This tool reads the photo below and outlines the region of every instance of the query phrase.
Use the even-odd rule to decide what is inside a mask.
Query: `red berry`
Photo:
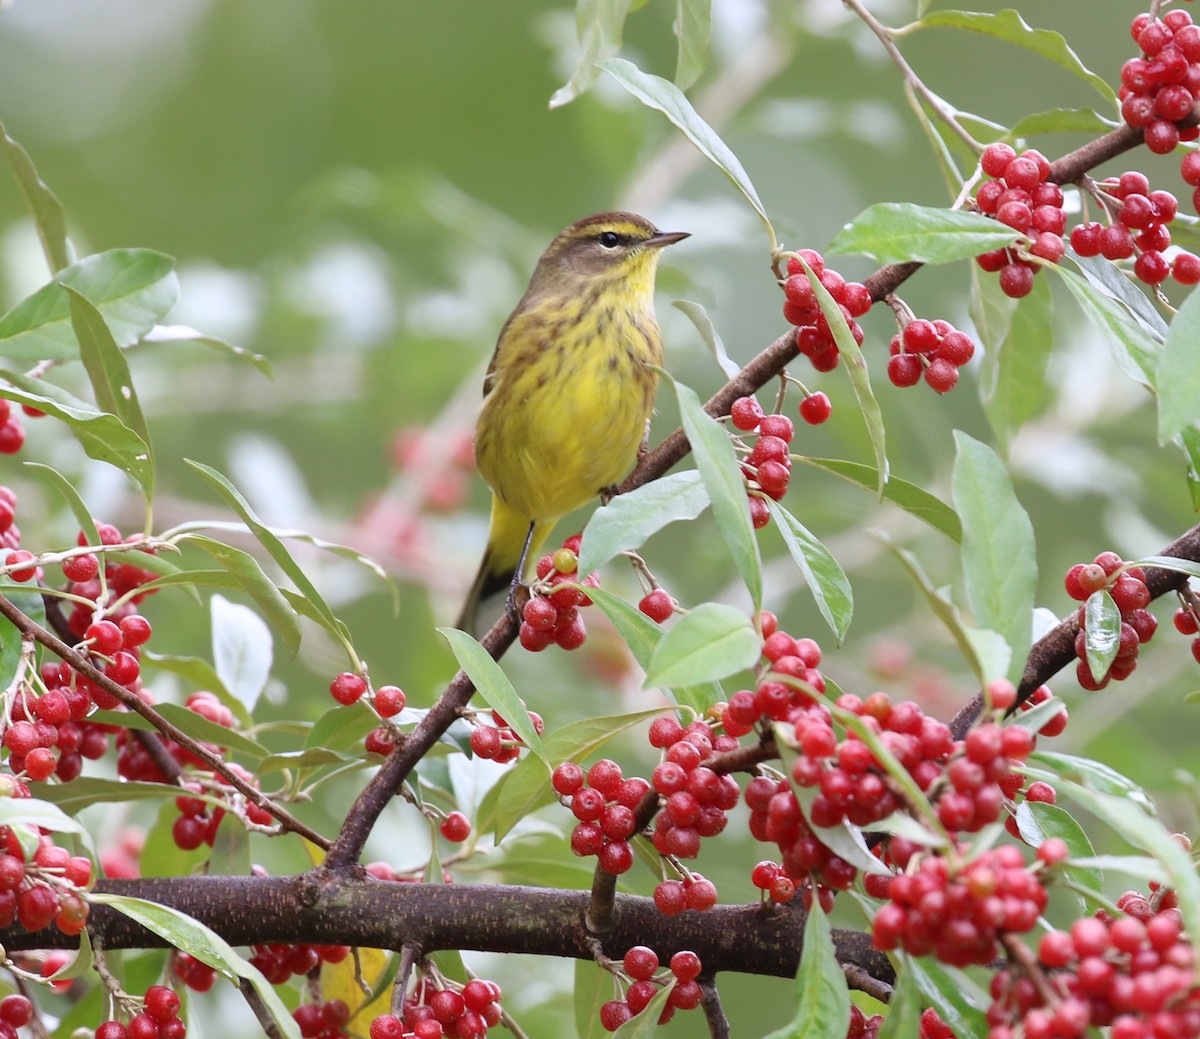
[[[348,705],[354,703],[366,692],[367,686],[365,680],[359,675],[347,672],[342,672],[330,683],[330,694],[339,704]]]
[[[445,839],[454,843],[460,843],[465,840],[471,831],[471,824],[468,818],[461,812],[453,811],[441,821],[439,829]]]
[[[745,431],[752,431],[756,429],[763,416],[762,407],[754,397],[742,397],[734,401],[731,407],[730,414],[733,424],[737,429]]]
[[[826,421],[831,415],[831,403],[827,395],[823,392],[816,392],[805,398],[799,405],[799,412],[802,419],[810,425],[818,425]]]
[[[1008,165],[1015,157],[1015,152],[1011,146],[1004,142],[994,142],[986,147],[983,152],[980,161],[983,170],[989,177],[998,178],[1003,176]]]
[[[674,613],[674,604],[670,594],[663,589],[659,588],[652,591],[642,598],[638,605],[639,610],[648,617],[658,623],[662,623]]]
[[[999,276],[999,284],[1002,291],[1012,298],[1021,298],[1027,295],[1032,290],[1035,270],[1025,264],[1017,263],[1010,263],[1001,269]]]

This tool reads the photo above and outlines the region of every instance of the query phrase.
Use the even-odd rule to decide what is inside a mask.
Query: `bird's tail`
[[[481,604],[492,596],[509,588],[519,565],[531,522],[493,496],[488,543],[481,564],[462,609],[456,627],[471,634],[477,634],[478,615]],[[535,522],[525,558],[525,571],[535,561],[555,521],[551,520]]]

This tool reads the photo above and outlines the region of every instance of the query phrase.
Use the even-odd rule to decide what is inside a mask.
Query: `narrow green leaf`
[[[985,387],[992,377],[988,369],[995,366],[991,355],[999,351],[1008,335],[1012,320],[1019,302],[1004,294],[999,288],[997,279],[981,271],[976,264],[970,264],[970,294],[968,304],[970,317],[975,327],[978,342],[983,348],[983,382]]]
[[[848,985],[836,956],[829,922],[815,898],[806,916],[800,965],[796,978],[796,1009],[791,1023],[769,1034],[765,1039],[845,1039],[850,1021],[850,1002]]]
[[[314,723],[305,740],[305,749],[324,749],[339,752],[360,748],[364,736],[378,725],[378,718],[364,702],[360,701],[348,706],[339,706],[329,709]]]
[[[1012,651],[1007,676],[1016,683],[1021,678],[1032,637],[1032,620],[1037,574],[1033,528],[1027,514],[1018,501],[1004,465],[991,448],[959,431],[954,431],[957,453],[952,476],[952,496],[963,526],[962,558],[968,595],[977,625],[1000,633]]]
[[[69,783],[43,784],[30,785],[40,799],[54,803],[64,811],[73,815],[85,808],[95,804],[112,804],[126,801],[172,799],[178,794],[178,788],[172,785],[135,781],[113,780],[82,775]]]
[[[224,688],[220,678],[210,663],[203,658],[158,654],[144,650],[142,659],[162,671],[183,678],[185,682],[199,689],[215,691],[223,700],[232,700],[231,694]],[[243,713],[239,718],[240,725],[248,726],[253,723],[249,715],[245,714],[240,702],[234,701]]]
[[[1156,384],[1159,393],[1158,410],[1158,435],[1160,443],[1166,443],[1178,435],[1186,428],[1200,421],[1200,294],[1192,292],[1184,299],[1172,321],[1159,362]]]
[[[689,318],[714,356],[725,377],[733,379],[741,369],[728,355],[722,340],[706,310],[701,304],[685,300],[676,300],[671,304]]]
[[[649,537],[670,523],[694,519],[708,506],[709,498],[699,472],[691,470],[667,475],[612,499],[607,506],[596,510],[587,524],[580,550],[579,565],[581,573],[589,573],[624,551],[639,549]]]
[[[624,23],[631,5],[631,0],[577,0],[576,23],[580,47],[579,58],[569,81],[551,96],[550,109],[566,105],[587,90],[598,77],[597,62],[616,54],[621,50]]]
[[[299,647],[301,635],[300,624],[295,612],[276,586],[265,574],[253,556],[223,543],[200,535],[188,536],[188,542],[203,550],[220,564],[240,589],[250,596],[268,621],[281,636],[289,652],[294,654]]]
[[[631,604],[601,588],[588,589],[589,596],[606,615],[642,669],[648,670],[652,656],[662,638],[664,629]],[[691,686],[680,686],[664,691],[678,704],[690,707],[700,715],[712,704],[723,699],[720,684],[710,682]]]
[[[51,467],[37,462],[25,462],[26,467],[58,491],[68,506],[87,539],[87,544],[94,545],[99,544],[99,538],[91,512],[84,503],[78,492],[66,477]]]
[[[1045,376],[1046,367],[1054,345],[1053,298],[1047,278],[1035,278],[1033,290],[1014,308],[1008,330],[999,348],[986,351],[983,358],[982,379],[983,400],[990,425],[1003,444],[1007,445],[1022,425],[1042,412],[1053,397]]]
[[[154,456],[148,427],[141,409],[125,357],[113,337],[101,313],[86,297],[68,285],[63,285],[68,298],[71,324],[79,343],[80,355],[98,404],[103,410],[117,416],[124,425],[138,435],[147,446],[146,470],[150,481],[144,484],[147,499],[154,499]]]
[[[176,704],[161,704],[156,708],[163,717],[189,735],[202,742],[212,743],[260,760],[268,754],[267,748],[236,730],[224,727],[183,706]],[[153,730],[153,725],[139,717],[135,722],[126,722],[127,727]]]
[[[982,215],[967,212],[927,207],[909,203],[878,203],[871,206],[838,232],[826,251],[837,254],[865,254],[884,264],[918,261],[931,264],[942,264],[974,257],[982,253],[1010,245],[1020,236],[1010,228]]]
[[[1153,801],[1142,787],[1104,763],[1096,760],[1061,753],[1038,750],[1034,752],[1029,761],[1046,766],[1049,771],[1040,777],[1056,782],[1063,779],[1085,784],[1089,788],[1141,806],[1145,811],[1153,813],[1155,809]]]
[[[715,520],[733,561],[749,591],[755,612],[762,607],[762,563],[747,504],[745,480],[735,455],[730,437],[724,427],[705,412],[695,392],[683,384],[672,380],[677,395],[683,426],[711,501]]]
[[[636,65],[623,59],[610,58],[596,63],[599,67],[610,74],[617,82],[642,103],[663,113],[697,148],[706,158],[720,169],[751,204],[764,223],[773,244],[776,237],[764,207],[750,179],[739,160],[718,135],[696,112],[680,89],[665,79],[642,72]]]
[[[78,344],[70,322],[69,302],[59,286],[69,285],[97,306],[118,345],[124,348],[139,340],[173,307],[179,296],[173,258],[147,249],[117,249],[89,256],[56,273],[51,281],[0,317],[0,355],[31,361],[43,359],[73,359],[79,356]]]
[[[248,981],[270,1013],[279,1031],[290,1039],[301,1039],[298,1027],[272,985],[267,982],[263,975],[206,925],[175,909],[135,897],[93,892],[89,897],[92,902],[109,906],[160,936],[174,947],[202,961],[235,983],[240,979]]]
[[[10,688],[20,671],[24,667],[22,651],[23,638],[19,630],[13,625],[6,622],[0,626],[0,688]],[[39,624],[45,625],[44,607],[40,595],[21,590],[21,586],[9,581],[1,581],[0,586],[0,593]],[[7,558],[9,549],[0,549],[0,558]],[[30,613],[30,609],[40,610],[40,615],[36,616]]]
[[[593,960],[579,959],[575,961],[573,996],[573,1004],[577,1039],[606,1039],[609,1034],[600,1023],[600,1009],[603,1004],[614,997],[614,976],[601,968]]]
[[[1097,289],[1118,301],[1149,334],[1158,343],[1164,342],[1168,331],[1167,321],[1135,280],[1130,279],[1119,266],[1101,256],[1081,257],[1068,247],[1066,254],[1078,269],[1082,276]]]
[[[1022,840],[1031,847],[1038,848],[1049,838],[1058,838],[1065,842],[1069,851],[1069,860],[1060,867],[1068,878],[1079,887],[1099,891],[1103,889],[1103,876],[1099,868],[1082,864],[1079,860],[1090,859],[1095,853],[1086,832],[1070,814],[1057,805],[1025,801],[1019,804],[1016,819]],[[1094,911],[1097,906],[1091,906],[1088,911]]]
[[[269,629],[258,614],[244,606],[232,602],[219,595],[212,595],[210,602],[213,658],[216,670],[224,687],[244,705],[247,711],[252,712],[269,676],[273,660],[273,649]]]
[[[511,683],[498,664],[476,640],[466,633],[456,629],[446,627],[437,629],[448,642],[461,668],[474,685],[481,698],[491,707],[502,715],[506,722],[522,739],[534,754],[545,760],[540,739],[530,722],[527,709],[522,703]]]
[[[924,997],[951,1029],[956,1039],[987,1039],[989,1029],[981,1005],[990,1002],[988,998],[967,974],[956,968],[944,966],[931,957],[912,957],[902,953],[894,953],[899,974],[912,975]]]
[[[877,1035],[877,1039],[913,1039],[921,1033],[920,1021],[924,1008],[920,996],[920,989],[917,979],[908,971],[899,971],[897,975],[896,984],[889,1001],[884,1022]]]
[[[51,271],[57,271],[71,264],[71,250],[67,235],[65,210],[60,201],[41,179],[31,159],[23,147],[8,134],[4,124],[0,121],[0,144],[32,216]]]
[[[654,1039],[660,1032],[659,1019],[676,984],[673,975],[669,983],[660,988],[643,1010],[611,1033],[612,1039]]]
[[[834,338],[839,354],[846,365],[847,372],[871,441],[878,475],[877,493],[881,495],[890,475],[890,468],[886,454],[886,436],[880,408],[871,386],[869,369],[862,353],[852,334],[839,306],[808,264],[800,258],[828,327]]]
[[[993,13],[966,11],[940,11],[927,14],[910,28],[935,27],[961,29],[986,35],[1021,47],[1057,65],[1061,68],[1087,82],[1111,104],[1116,105],[1116,96],[1107,82],[1086,67],[1061,34],[1050,30],[1030,28],[1017,10],[1008,9]]]
[[[0,825],[8,827],[21,827],[30,825],[59,833],[68,833],[86,837],[87,832],[78,820],[66,814],[59,804],[37,798],[17,798],[10,797],[0,799]]]
[[[1063,281],[1074,296],[1082,309],[1105,339],[1118,366],[1128,377],[1150,388],[1154,388],[1160,354],[1159,344],[1146,329],[1135,321],[1124,307],[1107,294],[1099,290],[1088,281],[1060,265],[1049,265]]]
[[[476,826],[479,833],[493,832],[495,844],[499,845],[518,823],[528,815],[554,802],[556,798],[551,785],[551,769],[548,762],[534,753],[525,756],[490,789],[481,801],[476,816]]]
[[[960,520],[953,508],[918,485],[892,476],[884,486],[883,498],[957,542],[961,542],[962,533]],[[870,465],[846,460],[793,455],[793,461],[819,468],[868,490],[876,491],[878,486],[878,471]]]
[[[153,484],[153,472],[149,462],[149,449],[146,443],[115,416],[97,410],[92,406],[42,379],[34,379],[14,372],[0,371],[0,397],[26,404],[64,421],[89,457],[110,464],[133,477],[143,487]],[[56,294],[63,295],[61,291],[55,286]]]
[[[719,679],[753,666],[761,654],[761,638],[746,613],[734,607],[716,603],[702,603],[681,618],[665,633],[650,661],[644,687],[667,686],[690,686]]]
[[[1155,568],[1183,574],[1200,579],[1200,562],[1172,556],[1148,556],[1129,564],[1134,566]]]
[[[85,929],[79,933],[80,946],[68,961],[45,980],[50,981],[64,981],[89,976],[93,968],[93,955],[89,932]]]
[[[1181,436],[1181,445],[1185,454],[1186,464],[1185,476],[1193,509],[1200,512],[1200,425],[1193,425],[1183,430]]]
[[[712,0],[676,0],[676,18],[672,28],[678,40],[678,53],[675,82],[681,90],[686,90],[698,80],[706,65],[711,27],[711,14]]]
[[[552,763],[560,763],[564,761],[582,761],[628,729],[666,713],[666,707],[652,707],[641,710],[615,715],[582,718],[543,736],[542,745],[546,760]]]
[[[850,624],[853,610],[853,599],[850,584],[842,568],[821,542],[812,535],[799,520],[779,503],[768,499],[768,507],[782,535],[794,562],[799,567],[823,617],[834,633],[838,644],[843,640]]]
[[[208,861],[208,869],[212,875],[235,876],[246,876],[251,874],[253,866],[250,850],[249,834],[242,822],[232,813],[226,813],[219,823]]]
[[[1103,588],[1090,595],[1085,605],[1085,634],[1087,661],[1093,678],[1097,681],[1103,680],[1118,652],[1121,626],[1121,614],[1110,594]]]
[[[1022,118],[1011,127],[1008,136],[1010,140],[1022,139],[1049,133],[1080,133],[1097,136],[1115,128],[1116,122],[1107,120],[1091,109],[1054,108],[1041,112],[1031,114]]]
[[[141,343],[166,345],[192,343],[207,347],[217,352],[224,353],[251,365],[268,377],[272,377],[272,365],[267,357],[200,332],[187,326],[165,325],[157,325],[141,338]]]
[[[312,607],[313,617],[337,640],[346,642],[346,629],[334,615],[322,597],[276,535],[260,520],[240,493],[221,473],[206,465],[190,460],[186,460],[190,466],[206,477],[241,518],[255,537]]]

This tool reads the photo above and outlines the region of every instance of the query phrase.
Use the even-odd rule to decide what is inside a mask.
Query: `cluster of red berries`
[[[112,1019],[102,1023],[94,1030],[95,1039],[184,1039],[187,1033],[186,1024],[179,1016],[181,1000],[178,994],[170,988],[162,985],[153,985],[147,989],[143,1001],[143,1010],[131,1017],[126,1024]]]
[[[172,954],[171,963],[172,971],[182,984],[194,991],[202,993],[207,992],[211,989],[217,978],[217,972],[214,968],[187,953],[177,951]]]
[[[18,413],[12,406],[11,402],[5,399],[0,399],[0,453],[7,454],[14,454],[20,451],[24,443],[26,434]],[[31,417],[40,417],[45,414],[22,404],[21,410]]]
[[[600,868],[613,875],[623,874],[632,866],[634,857],[631,842],[637,829],[636,810],[651,786],[643,777],[624,778],[619,765],[608,759],[600,759],[585,772],[576,762],[564,762],[554,769],[551,785],[560,798],[569,799],[569,807],[578,821],[572,832],[570,844],[573,853],[579,857],[597,856]]]
[[[1009,845],[986,851],[955,868],[944,855],[930,854],[909,865],[905,872],[883,879],[888,901],[877,910],[872,929],[874,947],[886,951],[900,947],[914,956],[931,955],[950,965],[988,964],[1000,954],[999,936],[1002,932],[1023,933],[1033,928],[1047,903],[1048,893],[1034,870],[1026,868],[1021,851]]]
[[[348,706],[364,698],[373,711],[383,720],[383,724],[371,730],[364,739],[364,750],[385,757],[394,750],[396,742],[396,731],[387,720],[402,712],[406,705],[406,696],[398,686],[386,685],[372,690],[364,676],[351,672],[342,672],[330,682],[330,694],[337,703]]]
[[[317,1003],[304,1003],[291,1014],[303,1039],[347,1039],[346,1027],[351,1017],[350,1007],[342,999],[333,999]]]
[[[701,961],[694,951],[684,950],[676,953],[671,957],[668,970],[658,973],[659,956],[647,946],[635,946],[626,953],[622,961],[623,975],[631,981],[622,1000],[610,1000],[601,1006],[599,1017],[602,1027],[609,1031],[614,1031],[646,1008],[662,986],[675,982],[657,1022],[664,1025],[673,1017],[676,1010],[690,1010],[700,1005],[704,994],[697,980],[702,968]]]
[[[887,375],[894,386],[902,387],[913,386],[922,379],[936,392],[942,394],[954,388],[959,378],[959,368],[970,360],[975,351],[975,344],[969,335],[957,329],[949,322],[941,319],[933,320],[917,318],[907,323],[901,332],[891,338]]]
[[[595,572],[580,580],[578,572],[578,554],[582,536],[577,534],[567,539],[560,550],[543,555],[538,561],[536,569],[537,580],[531,589],[531,596],[524,606],[518,635],[521,646],[533,652],[539,652],[554,644],[566,650],[573,650],[582,646],[588,635],[579,609],[591,605],[592,601],[580,588],[563,586],[577,584],[583,587],[598,587],[599,576]]]
[[[1128,60],[1121,68],[1121,86],[1118,94],[1123,118],[1130,126],[1144,130],[1144,143],[1155,154],[1170,154],[1181,140],[1196,140],[1197,127],[1179,127],[1179,123],[1191,115],[1200,87],[1200,29],[1193,24],[1189,12],[1177,9],[1165,13],[1161,19],[1153,18],[1147,13],[1139,14],[1131,23],[1130,34],[1142,51],[1142,56]]]
[[[0,1039],[18,1039],[18,1029],[32,1022],[34,1008],[31,1000],[21,994],[11,994],[0,1000]]]
[[[67,666],[48,662],[39,670],[44,691],[37,695],[37,688],[27,683],[14,697],[10,714],[11,722],[4,731],[3,746],[9,750],[8,766],[14,774],[36,781],[45,781],[52,773],[65,783],[81,774],[84,758],[96,760],[107,751],[108,735],[115,727],[87,721],[93,702],[84,690],[63,684],[70,679],[63,673]]]
[[[386,1014],[375,1017],[368,1030],[371,1039],[477,1039],[501,1021],[503,1014],[501,1006],[501,990],[493,981],[475,978],[460,987],[436,987],[424,977],[406,998],[401,1015]]]
[[[1200,612],[1194,604],[1194,600],[1186,602],[1177,609],[1173,617],[1173,623],[1176,629],[1180,634],[1193,637],[1191,643],[1191,650],[1194,658],[1200,664]]]
[[[1078,609],[1079,630],[1075,643],[1077,680],[1082,688],[1092,691],[1104,688],[1110,680],[1124,680],[1135,670],[1140,645],[1151,640],[1157,628],[1157,619],[1146,608],[1151,600],[1151,595],[1145,583],[1145,574],[1140,567],[1126,567],[1120,556],[1113,552],[1102,552],[1090,563],[1073,565],[1067,572],[1064,583],[1068,596],[1084,604],[1095,593],[1106,590],[1119,610],[1121,619],[1118,650],[1106,674],[1094,677],[1087,659],[1086,607],[1082,604]]]
[[[477,716],[470,737],[470,746],[473,754],[486,760],[493,760],[500,764],[506,764],[516,759],[524,742],[497,711],[491,711],[492,726],[485,724]],[[537,735],[541,735],[544,729],[544,721],[538,712],[527,711],[529,721]]]
[[[796,638],[778,629],[778,618],[769,611],[761,611],[758,620],[759,629],[763,637],[762,662],[759,668],[759,679],[754,690],[741,690],[733,694],[720,710],[721,721],[726,733],[735,738],[748,734],[761,719],[794,723],[802,713],[817,701],[795,683],[802,683],[820,694],[826,689],[825,680],[818,668],[822,657],[820,645],[811,638]],[[769,677],[773,674],[794,681],[789,682]]]
[[[350,947],[337,945],[327,946],[304,944],[251,945],[251,956],[249,962],[261,972],[268,982],[274,985],[284,984],[294,975],[305,976],[320,967],[322,963],[340,963],[349,955]]]
[[[837,367],[840,356],[833,334],[821,309],[812,285],[799,258],[790,256],[787,262],[788,276],[783,285],[785,296],[783,311],[785,319],[796,327],[797,347],[800,353],[809,358],[816,371],[827,372]],[[826,266],[822,255],[815,250],[803,249],[798,254],[838,305],[841,315],[856,343],[861,346],[864,336],[856,318],[865,315],[873,303],[870,293],[862,283],[847,281],[836,271]]]
[[[1030,149],[1018,154],[1005,142],[995,142],[986,147],[980,159],[983,172],[993,179],[980,184],[975,200],[979,211],[994,218],[1029,239],[1023,246],[1030,256],[1052,263],[1058,263],[1065,251],[1063,236],[1066,221],[1061,186],[1048,180],[1051,172],[1050,162],[1040,152]],[[1013,298],[1025,297],[1031,290],[1039,265],[1035,260],[1023,258],[1017,246],[999,249],[980,255],[977,259],[979,266],[987,272],[998,272],[1001,291]]]
[[[1041,938],[1037,952],[1040,985],[1021,967],[995,973],[991,983],[992,1003],[987,1013],[990,1039],[1078,1039],[1098,1028],[1109,1027],[1112,1039],[1154,1039],[1161,1036],[1190,1039],[1200,1036],[1200,980],[1196,972],[1195,952],[1182,930],[1182,922],[1171,892],[1155,906],[1139,892],[1127,892],[1117,902],[1124,915],[1113,917],[1105,913],[1076,920],[1067,931],[1050,931]]]
[[[1171,234],[1168,226],[1178,213],[1178,203],[1174,195],[1164,190],[1150,190],[1148,178],[1140,172],[1130,170],[1119,177],[1100,182],[1096,188],[1112,200],[1111,206],[1116,208],[1116,222],[1106,226],[1094,221],[1080,224],[1071,230],[1070,241],[1075,253],[1085,257],[1100,255],[1115,262],[1137,255],[1132,272],[1142,282],[1151,286],[1158,286],[1171,274],[1179,284],[1193,285],[1200,281],[1200,257],[1185,251],[1178,252],[1173,260],[1168,260],[1163,253],[1171,245]]]
[[[206,843],[210,848],[214,845],[218,830],[227,812],[226,805],[214,804],[198,795],[202,788],[198,783],[184,783],[184,788],[189,792],[176,796],[174,803],[180,814],[172,823],[172,839],[181,850],[191,851]],[[246,822],[260,826],[270,825],[273,820],[266,810],[253,803],[246,803],[242,809]],[[207,785],[209,794],[221,795],[229,805],[241,796],[225,784],[211,781]],[[229,762],[227,767],[250,785],[257,786],[257,778],[237,763]]]
[[[27,857],[16,832],[8,827],[0,827],[0,928],[10,927],[15,919],[28,931],[42,930],[53,924],[64,934],[76,935],[84,928],[90,907],[82,894],[92,883],[92,862],[85,856],[74,856],[66,849],[56,845],[48,834],[41,834],[32,857]],[[17,785],[10,796],[21,798],[30,796],[25,787]]]

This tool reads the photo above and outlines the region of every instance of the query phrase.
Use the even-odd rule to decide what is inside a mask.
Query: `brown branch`
[[[710,1035],[714,1039],[729,1039],[731,1034],[728,1020],[724,1012],[719,993],[713,977],[707,973],[698,980],[702,993],[701,1006],[704,1012]]]
[[[0,595],[0,613],[24,636],[34,640],[66,662],[78,673],[117,699],[130,710],[142,716],[164,735],[178,743],[254,804],[273,816],[288,830],[303,836],[324,848],[329,846],[328,840],[294,817],[262,792],[249,784],[233,771],[223,759],[174,725],[138,696],[113,681],[93,665],[88,657],[80,653],[24,614],[6,597]]]

